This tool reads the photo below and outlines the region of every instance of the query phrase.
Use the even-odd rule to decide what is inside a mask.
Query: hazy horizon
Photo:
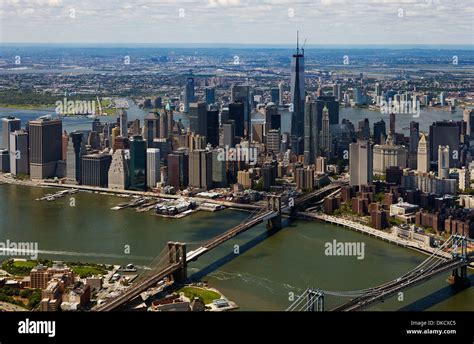
[[[229,44],[295,45],[296,31],[300,30],[300,43],[307,39],[307,47],[330,45],[346,46],[351,45],[431,45],[435,46],[454,45],[468,46],[474,43],[473,30],[474,4],[472,0],[311,0],[301,0],[296,2],[288,0],[139,0],[135,1],[105,0],[101,1],[83,0],[2,0],[0,7],[0,43],[62,43],[87,44],[126,44],[131,41],[140,44]]]

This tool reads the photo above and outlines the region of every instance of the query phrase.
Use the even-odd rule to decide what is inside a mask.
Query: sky
[[[53,0],[0,0],[0,43],[168,43],[287,44],[295,42],[295,32],[299,29],[301,37],[306,38],[308,45],[326,44],[351,45],[389,45],[393,44],[474,45],[474,0],[275,0]]]

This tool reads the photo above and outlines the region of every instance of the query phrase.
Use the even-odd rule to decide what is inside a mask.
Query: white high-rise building
[[[425,134],[422,133],[418,143],[417,158],[417,172],[428,173],[430,170],[429,147],[429,145]]]
[[[325,174],[327,170],[327,158],[325,157],[321,157],[321,156],[316,158],[316,173],[321,174]]]
[[[444,179],[449,177],[450,159],[450,150],[449,146],[445,146],[439,145],[438,148],[438,178],[440,178]]]
[[[393,137],[392,132],[389,132],[387,139],[385,144],[377,145],[373,146],[373,155],[374,159],[373,164],[373,170],[375,174],[380,175],[385,174],[388,167],[397,166],[403,169],[406,167],[407,159],[407,149],[404,147],[399,145],[395,145]]]
[[[368,141],[362,140],[358,140],[358,143],[351,143],[349,146],[350,155],[349,158],[350,182],[350,186],[357,186],[368,185],[372,183],[373,173],[373,165],[372,148]]]
[[[463,167],[459,172],[459,189],[464,191],[465,189],[470,188],[470,184],[471,180],[470,171],[468,168]]]
[[[160,150],[157,148],[148,148],[146,152],[147,154],[147,188],[156,188],[156,184],[161,181],[160,166]]]
[[[284,92],[284,83],[282,82],[280,82],[278,86],[279,88],[279,106],[283,106],[284,104],[283,100]]]
[[[108,189],[126,190],[129,186],[129,172],[128,161],[126,160],[125,151],[121,149],[117,149],[114,153],[112,157],[112,161],[108,173]]]
[[[322,128],[321,145],[322,149],[326,151],[328,154],[328,156],[330,156],[331,146],[331,137],[329,127],[329,114],[327,106],[325,105],[323,109],[322,120]]]

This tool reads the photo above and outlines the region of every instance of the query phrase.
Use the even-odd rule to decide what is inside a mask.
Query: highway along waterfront
[[[285,228],[269,237],[264,225],[260,225],[228,241],[188,266],[188,275],[208,281],[210,286],[216,288],[240,306],[240,310],[284,310],[290,304],[289,297],[312,287],[328,290],[356,290],[375,286],[393,279],[412,269],[427,257],[423,254],[376,239],[344,228],[315,221],[296,221],[290,224],[284,219]],[[39,257],[57,260],[121,264],[133,263],[138,266],[146,266],[163,248],[167,241],[179,241],[188,243],[188,251],[196,248],[209,239],[244,221],[250,214],[245,212],[226,210],[215,212],[199,212],[180,219],[171,219],[154,216],[150,213],[139,213],[132,209],[113,211],[109,209],[125,201],[120,197],[81,192],[60,198],[53,202],[42,202],[34,200],[59,189],[49,189],[5,184],[0,186],[0,241],[38,242]],[[368,310],[474,310],[474,287],[456,292],[446,281],[447,276],[440,276],[387,301],[375,305]],[[325,243],[334,241],[366,243],[364,257],[350,256],[325,255]],[[326,309],[349,300],[326,297]]]

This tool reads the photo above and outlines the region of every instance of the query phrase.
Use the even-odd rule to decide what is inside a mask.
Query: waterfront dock
[[[40,198],[35,199],[38,201],[55,201],[56,199],[61,198],[65,196],[70,194],[74,194],[78,192],[78,189],[68,189],[60,191],[59,191],[53,194],[48,194]]]

